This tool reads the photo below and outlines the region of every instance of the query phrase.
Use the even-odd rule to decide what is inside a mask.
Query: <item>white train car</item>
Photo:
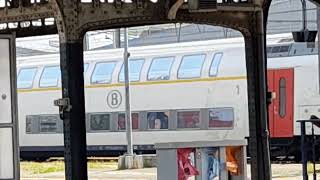
[[[248,120],[245,60],[243,43],[241,39],[232,40],[198,42],[130,48],[131,58],[130,63],[131,97],[134,149],[139,152],[153,150],[154,143],[160,142],[217,140],[228,139],[243,139],[248,136]],[[59,55],[49,55],[23,58],[19,59],[18,71],[20,142],[22,157],[62,155],[63,147],[62,122],[59,118],[57,107],[53,107],[53,101],[61,97],[61,81],[59,65]],[[87,122],[87,141],[89,154],[117,154],[125,151],[126,145],[124,114],[123,56],[123,49],[85,52],[85,87]]]
[[[132,118],[134,131],[133,136],[134,148],[136,152],[152,152],[154,143],[161,142],[218,140],[227,139],[242,139],[248,136],[248,111],[246,70],[244,44],[242,38],[206,41],[130,48],[131,56],[130,66]],[[269,121],[272,156],[293,156],[299,159],[300,126],[297,120],[308,119],[313,115],[320,117],[320,99],[318,77],[318,62],[317,47],[309,44],[288,42],[282,43],[286,36],[277,35],[271,37],[272,43],[268,48],[268,84],[269,90],[275,93],[276,97],[269,106]],[[58,109],[53,106],[53,101],[61,97],[61,81],[59,65],[59,55],[49,55],[20,58],[18,68],[20,143],[22,157],[46,157],[63,154],[63,145],[62,122],[59,118]],[[126,150],[126,144],[124,114],[124,94],[122,49],[85,52],[85,84],[87,135],[88,152],[92,155],[101,155],[120,154]]]

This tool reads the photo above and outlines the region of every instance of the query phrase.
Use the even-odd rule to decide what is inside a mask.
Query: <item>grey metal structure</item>
[[[269,151],[269,137],[267,121],[266,55],[265,48],[266,23],[271,0],[255,0],[233,1],[229,0],[211,1],[205,1],[199,0],[199,9],[190,11],[188,4],[180,0],[161,0],[154,2],[147,0],[135,0],[128,2],[117,0],[113,2],[95,0],[84,2],[77,0],[40,0],[33,3],[29,0],[5,0],[5,7],[0,9],[0,24],[4,23],[8,28],[2,29],[0,33],[16,32],[18,37],[45,34],[59,33],[60,41],[61,68],[62,76],[62,91],[63,99],[58,103],[64,123],[64,131],[66,179],[82,180],[87,178],[86,139],[83,68],[83,37],[86,32],[91,30],[148,25],[176,22],[194,23],[214,25],[232,28],[241,32],[245,38],[249,108],[250,137],[249,141],[251,161],[251,179],[267,180],[271,179]],[[46,25],[47,18],[55,18],[55,23],[51,25]],[[40,26],[32,26],[32,21],[40,22]]]
[[[0,90],[0,108],[1,112],[0,117],[0,180],[15,180],[19,179],[20,172],[19,163],[20,159],[19,156],[18,129],[17,98],[16,75],[15,47],[15,39],[14,35],[0,35],[0,81],[1,85]]]

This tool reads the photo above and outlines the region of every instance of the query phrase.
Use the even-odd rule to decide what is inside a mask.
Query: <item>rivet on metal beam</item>
[[[92,4],[94,8],[96,7],[100,7],[101,5],[101,4],[100,0],[93,0],[92,3]]]
[[[143,1],[141,0],[136,0],[137,9],[138,8],[140,9],[143,8]]]
[[[120,0],[115,0],[114,3],[116,8],[121,8],[122,7],[122,3],[124,3]]]

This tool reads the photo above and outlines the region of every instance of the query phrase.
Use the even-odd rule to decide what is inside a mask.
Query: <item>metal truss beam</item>
[[[18,22],[25,21],[35,20],[39,19],[50,18],[54,17],[54,14],[51,6],[48,2],[44,4],[34,4],[31,6],[26,6],[28,7],[23,6],[15,7],[6,7],[0,8],[0,23]]]
[[[3,34],[8,34],[15,33],[17,38],[21,37],[24,37],[35,36],[35,32],[38,34],[36,34],[37,36],[44,35],[57,34],[57,29],[56,25],[52,25],[48,26],[32,26],[25,28],[20,28],[6,29],[0,30],[0,33]]]
[[[98,0],[95,0],[91,3],[82,3],[75,1],[51,0],[50,2],[44,1],[41,3],[29,4],[24,2],[31,2],[28,0],[13,0],[10,7],[0,8],[0,23],[21,23],[27,21],[56,17],[65,19],[61,21],[58,20],[61,25],[68,29],[72,26],[73,30],[69,36],[73,34],[83,34],[87,31],[126,26],[138,26],[143,25],[176,22],[191,22],[208,23],[221,26],[230,27],[235,29],[242,28],[248,28],[245,24],[248,12],[261,10],[260,4],[263,0],[255,0],[245,3],[234,3],[231,1],[225,1],[217,5],[217,11],[211,12],[195,13],[188,12],[188,4],[183,4],[177,14],[177,16],[174,20],[168,19],[168,13],[174,2],[169,0],[165,1],[159,1],[155,3],[148,0],[135,0],[131,3],[125,3],[120,0],[116,0],[112,3],[102,3]],[[29,36],[38,34],[40,28],[30,28],[27,33],[17,33],[23,36]],[[56,33],[56,31],[48,31],[48,33],[43,33],[46,30],[45,25],[41,25],[44,27],[40,34],[45,34]],[[16,30],[8,30],[9,28],[2,29],[2,31],[0,26],[0,32],[10,32]],[[17,27],[17,31],[24,32],[23,27]],[[69,17],[73,17],[73,19],[68,20]]]

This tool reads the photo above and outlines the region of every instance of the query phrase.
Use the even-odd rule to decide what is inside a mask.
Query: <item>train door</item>
[[[268,70],[268,89],[276,94],[276,96],[273,100],[269,107],[269,119],[270,133],[271,137],[293,137],[293,108],[294,88],[293,84],[294,84],[294,69],[278,69],[276,70]]]
[[[18,139],[17,114],[16,83],[16,71],[14,49],[15,48],[14,43],[15,39],[11,36],[4,35],[0,35],[0,179],[13,180],[19,179],[19,164]]]

